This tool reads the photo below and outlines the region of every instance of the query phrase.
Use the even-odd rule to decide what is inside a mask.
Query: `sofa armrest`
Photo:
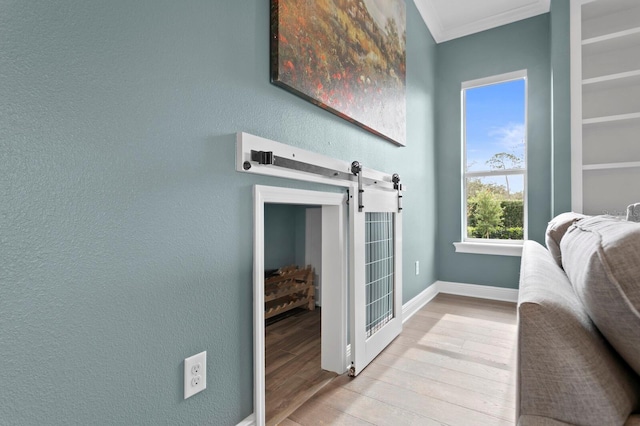
[[[594,325],[575,293],[567,277],[546,249],[534,241],[526,241],[523,249],[518,308],[518,339],[517,416],[539,416],[562,422],[585,425],[623,424],[636,407],[639,389],[636,376],[611,348]]]

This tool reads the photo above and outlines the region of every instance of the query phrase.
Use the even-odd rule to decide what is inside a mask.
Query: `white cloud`
[[[508,150],[517,150],[523,148],[525,136],[525,129],[523,124],[510,123],[503,127],[494,129],[489,132],[489,136],[493,137],[497,145]]]

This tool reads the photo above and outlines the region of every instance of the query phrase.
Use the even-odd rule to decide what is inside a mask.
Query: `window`
[[[515,243],[526,239],[526,190],[527,174],[526,169],[527,89],[526,70],[462,83],[462,150],[463,184],[462,241],[481,243]]]

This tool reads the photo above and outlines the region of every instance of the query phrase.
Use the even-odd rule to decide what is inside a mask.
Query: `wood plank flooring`
[[[322,370],[320,361],[321,349],[320,345],[321,327],[320,323],[321,315],[321,310],[317,309],[313,311],[302,311],[271,325],[265,327],[265,374],[266,418],[267,425],[283,424],[281,422],[320,389],[334,378],[336,374]]]
[[[405,323],[402,334],[386,349],[355,379],[340,375],[279,424],[292,426],[327,425],[513,425],[515,421],[515,362],[516,340],[516,304],[440,294]]]

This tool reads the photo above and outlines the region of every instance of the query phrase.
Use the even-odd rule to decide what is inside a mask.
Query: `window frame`
[[[461,83],[461,184],[462,188],[461,233],[461,242],[455,244],[457,252],[520,256],[523,242],[528,239],[528,103],[528,80],[527,69],[467,81]],[[521,169],[487,170],[467,172],[467,152],[466,129],[467,119],[466,90],[492,85],[510,82],[524,79],[524,163]],[[523,176],[523,240],[488,239],[467,237],[467,179],[488,177],[493,176]]]

